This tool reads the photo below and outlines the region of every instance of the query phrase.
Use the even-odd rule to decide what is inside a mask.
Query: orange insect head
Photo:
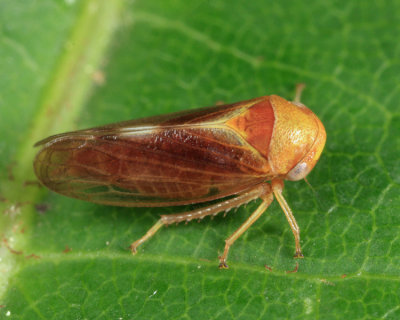
[[[275,116],[275,122],[268,156],[271,167],[275,174],[287,180],[295,181],[305,178],[309,172],[313,169],[319,158],[325,145],[326,137],[325,129],[321,122],[315,114],[305,106],[299,103],[290,102],[278,96],[271,95],[270,100]]]

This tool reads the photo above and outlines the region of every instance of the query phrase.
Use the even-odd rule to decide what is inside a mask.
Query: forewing
[[[216,124],[222,124],[231,118],[247,109],[249,107],[262,100],[265,97],[261,97],[236,103],[219,106],[201,108],[192,110],[187,110],[159,116],[148,117],[144,118],[114,123],[106,125],[88,129],[74,131],[51,136],[36,143],[35,146],[47,146],[65,139],[69,140],[73,137],[79,139],[99,137],[104,136],[108,136],[112,137],[120,135],[130,135],[138,132],[142,133],[161,128],[172,128],[196,126],[212,126]]]
[[[266,160],[258,153],[234,130],[224,125],[226,114],[240,112],[240,107],[229,106],[214,108],[213,112],[201,110],[197,112],[166,117],[158,121],[125,122],[124,125],[118,124],[58,135],[42,141],[43,148],[39,151],[34,164],[36,174],[45,185],[56,192],[69,196],[98,203],[123,206],[154,206],[177,205],[201,202],[235,194],[264,181],[268,172]]]

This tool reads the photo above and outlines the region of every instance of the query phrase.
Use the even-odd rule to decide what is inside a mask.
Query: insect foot
[[[301,251],[299,251],[295,253],[294,258],[304,258],[304,256]]]
[[[219,269],[229,269],[229,266],[227,264],[225,259],[221,257],[219,257],[220,262],[219,267]]]

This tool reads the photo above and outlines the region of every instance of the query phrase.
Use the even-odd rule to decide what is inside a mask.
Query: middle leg
[[[261,204],[241,226],[228,238],[225,241],[225,246],[223,254],[219,258],[220,261],[219,268],[223,268],[225,269],[229,267],[226,262],[229,250],[231,245],[261,216],[273,201],[273,196],[272,192],[271,187],[268,183],[264,183],[264,193],[260,196],[263,200]]]

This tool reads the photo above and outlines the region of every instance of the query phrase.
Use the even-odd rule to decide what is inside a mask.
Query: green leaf
[[[181,319],[398,319],[400,315],[400,187],[400,92],[398,84],[400,44],[399,3],[381,0],[358,2],[341,0],[324,2],[264,1],[103,0],[27,1],[3,0],[0,4],[0,201],[0,230],[3,240],[0,250],[0,319]],[[325,125],[328,137],[324,153],[309,178],[315,193],[303,182],[286,182],[285,195],[301,228],[304,260],[293,261],[294,239],[285,218],[276,202],[232,247],[229,258],[230,270],[219,270],[217,256],[222,253],[224,241],[258,205],[256,201],[226,216],[162,229],[132,256],[126,247],[143,234],[162,215],[186,208],[124,208],[103,206],[63,197],[35,185],[32,164],[35,152],[34,142],[51,134],[119,121],[214,104],[218,101],[233,102],[268,94],[277,94],[289,99],[293,98],[295,83],[308,84],[301,100],[317,114]],[[298,263],[298,273],[287,273]]]

